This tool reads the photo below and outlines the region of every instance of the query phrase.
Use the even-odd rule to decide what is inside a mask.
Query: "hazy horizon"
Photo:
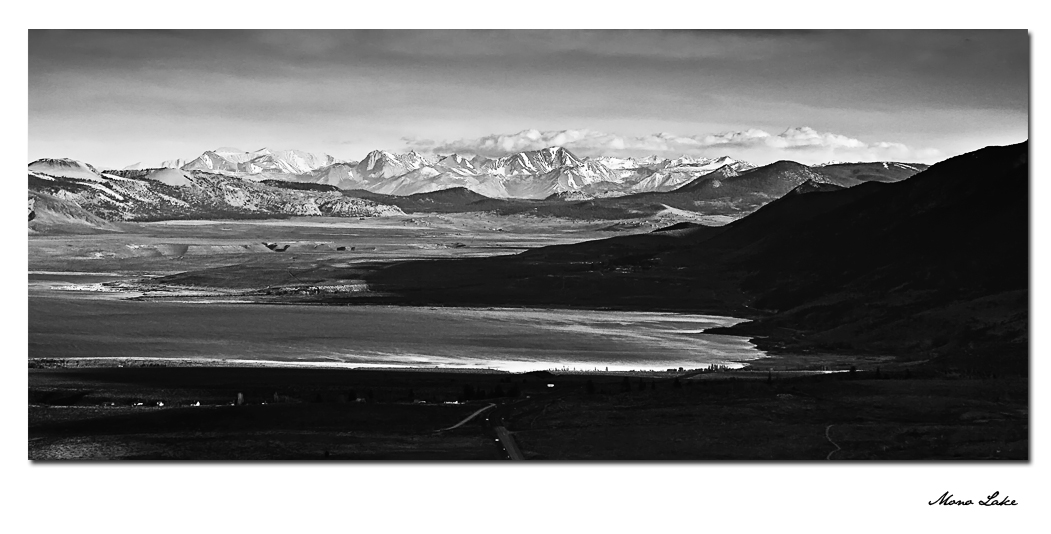
[[[736,31],[587,30],[429,31],[366,30],[362,31],[29,31],[29,162],[44,157],[69,157],[109,169],[193,157],[220,147],[292,149],[326,153],[343,160],[358,160],[374,149],[494,156],[558,145],[582,156],[727,156],[761,165],[785,158],[803,163],[886,160],[931,163],[986,146],[1018,143],[1028,138],[1030,41],[1026,30]]]

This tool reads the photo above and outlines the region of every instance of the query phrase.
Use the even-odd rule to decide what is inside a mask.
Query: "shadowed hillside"
[[[795,184],[786,195],[742,219],[721,228],[700,227],[537,249],[513,257],[399,264],[373,273],[369,282],[397,294],[395,301],[471,305],[545,305],[688,310],[748,317],[755,320],[723,331],[756,336],[763,349],[789,351],[828,351],[893,354],[914,359],[941,357],[976,365],[993,358],[1025,370],[1028,341],[1028,143],[1002,147],[991,147],[944,161],[907,180],[894,183],[869,182],[843,190],[829,184]]]

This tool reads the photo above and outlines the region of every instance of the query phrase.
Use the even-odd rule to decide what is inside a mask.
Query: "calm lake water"
[[[285,364],[397,367],[487,368],[519,372],[544,369],[613,370],[642,370],[704,367],[710,364],[735,365],[764,356],[745,338],[701,333],[704,329],[741,323],[740,318],[664,313],[541,309],[438,308],[381,306],[319,306],[124,301],[121,295],[54,289],[75,284],[82,287],[106,280],[106,276],[61,279],[51,276],[30,276],[29,302],[29,358],[141,358],[261,361]]]

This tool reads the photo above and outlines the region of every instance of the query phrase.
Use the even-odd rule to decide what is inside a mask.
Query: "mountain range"
[[[725,156],[714,158],[684,156],[672,159],[653,156],[638,159],[609,157],[581,158],[562,147],[550,147],[496,158],[477,156],[469,158],[456,154],[441,156],[422,155],[413,151],[401,155],[376,149],[359,161],[343,161],[326,154],[318,154],[295,150],[273,150],[266,148],[250,152],[227,147],[211,150],[192,160],[171,160],[159,166],[191,171],[205,171],[236,176],[255,181],[278,180],[332,185],[345,190],[359,190],[388,195],[402,196],[462,187],[491,198],[513,198],[534,199],[557,198],[572,200],[615,197],[648,192],[670,192],[717,170],[725,177],[755,169],[754,165]],[[894,181],[926,168],[920,164],[877,163],[873,164],[845,164],[824,167],[829,175],[854,176],[856,183],[869,180]],[[857,165],[884,166],[883,173],[874,167],[867,173],[856,172]],[[143,164],[135,164],[125,170],[142,169]]]
[[[181,218],[291,216],[298,215],[371,216],[420,211],[489,211],[506,214],[527,212],[540,216],[619,219],[658,216],[665,214],[722,217],[724,222],[740,218],[806,182],[846,188],[869,182],[897,182],[923,170],[927,165],[884,162],[837,164],[812,167],[784,160],[760,167],[729,158],[580,158],[565,148],[553,147],[496,158],[466,157],[454,154],[438,158],[412,152],[400,154],[374,150],[359,162],[338,161],[331,156],[295,150],[259,150],[251,152],[219,147],[177,167],[179,159],[157,168],[101,170],[87,163],[63,158],[38,160],[29,164],[29,186],[45,207],[71,201],[77,205],[54,213],[77,213],[80,208],[105,221],[132,221]],[[34,225],[41,228],[47,218],[43,216]]]
[[[623,197],[638,193],[675,191],[702,178],[729,179],[754,169],[754,165],[728,157],[704,158],[684,156],[672,159],[653,156],[644,158],[580,158],[567,148],[553,147],[524,151],[500,158],[421,155],[413,150],[403,154],[375,149],[359,161],[342,161],[328,155],[300,150],[274,150],[269,148],[247,151],[236,148],[220,148],[206,151],[193,160],[171,160],[156,166],[221,173],[254,181],[276,180],[333,185],[340,189],[365,191],[399,197],[420,193],[463,187],[493,199],[554,199],[576,201]],[[847,187],[868,181],[899,181],[927,167],[922,164],[876,162],[872,163],[835,163],[812,167],[831,181]],[[125,170],[145,168],[141,163],[129,166]],[[718,187],[722,180],[715,180],[708,185]],[[779,190],[773,193],[779,197],[784,191]]]

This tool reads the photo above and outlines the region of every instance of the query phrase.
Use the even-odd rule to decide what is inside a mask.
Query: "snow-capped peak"
[[[269,173],[292,174],[304,174],[334,163],[336,159],[326,154],[318,154],[297,150],[277,150],[265,147],[252,152],[246,152],[236,148],[224,147],[207,151],[195,160],[179,167],[185,170],[201,170],[253,174]]]
[[[613,170],[630,169],[635,169],[640,166],[639,162],[633,158],[621,158],[615,157],[604,156],[596,158],[598,162]]]
[[[457,168],[462,169],[473,170],[476,168],[471,161],[455,153],[441,158],[435,164],[449,168]]]
[[[683,155],[678,158],[673,159],[669,161],[667,166],[672,167],[702,165],[713,161],[702,157],[697,158],[687,155]]]

